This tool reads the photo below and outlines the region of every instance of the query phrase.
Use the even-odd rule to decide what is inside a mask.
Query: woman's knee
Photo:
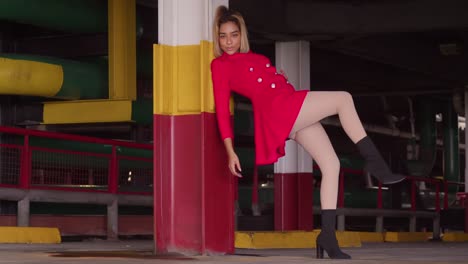
[[[353,103],[353,99],[352,95],[349,92],[345,91],[341,91],[343,92],[338,92],[340,93],[340,97],[341,97],[343,101],[348,102],[349,102]]]
[[[326,170],[331,173],[334,174],[338,175],[338,174],[340,170],[340,162],[338,157],[336,155],[335,157],[327,159],[326,164],[319,165],[321,169],[322,170]]]

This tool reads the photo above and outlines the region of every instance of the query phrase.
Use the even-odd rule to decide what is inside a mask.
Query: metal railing
[[[143,144],[50,132],[7,127],[0,127],[0,187],[26,189],[46,189],[79,192],[90,192],[152,195],[153,173],[152,144]]]

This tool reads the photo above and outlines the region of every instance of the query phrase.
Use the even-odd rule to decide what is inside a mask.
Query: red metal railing
[[[444,211],[448,209],[448,203],[449,185],[464,186],[464,182],[456,182],[439,179],[420,177],[410,176],[405,177],[410,181],[411,191],[411,209],[409,210],[416,211],[416,201],[417,189],[416,182],[424,182],[435,186],[435,210],[439,213],[441,209],[440,200],[440,193],[443,192],[444,194],[443,207]],[[341,168],[339,176],[338,205],[339,208],[345,208],[345,175],[354,174],[362,175],[364,173],[362,170],[358,170],[346,168]],[[458,193],[459,198],[463,203],[465,210],[465,232],[468,233],[468,198],[466,193]],[[383,209],[383,187],[381,182],[378,183],[377,202],[377,209]],[[314,169],[321,169],[316,165],[314,165]],[[443,188],[443,191],[440,189]]]
[[[441,210],[440,199],[441,188],[443,188],[444,197],[443,204],[443,209],[446,210],[448,209],[448,192],[449,194],[448,187],[449,185],[453,185],[464,186],[464,183],[460,182],[454,182],[440,179],[428,178],[412,176],[407,176],[407,178],[411,183],[411,210],[416,210],[416,190],[417,192],[416,183],[419,182],[424,182],[435,186],[435,209],[438,213]]]
[[[435,207],[436,211],[441,211],[440,200],[441,187],[443,187],[444,197],[444,210],[448,209],[448,186],[453,185],[464,186],[464,182],[454,182],[445,180],[430,178],[411,176],[406,176],[407,180],[409,180],[411,185],[411,210],[416,210],[416,182],[424,182],[435,185]],[[338,207],[344,207],[345,175],[352,174],[356,175],[361,175],[364,173],[362,170],[358,170],[346,168],[342,168],[340,171],[338,201]],[[381,182],[378,182],[377,203],[377,208],[379,209],[383,208],[383,187]],[[318,166],[314,166],[315,170],[320,168]]]
[[[152,195],[153,163],[151,157],[145,157],[135,152],[135,150],[145,150],[152,151],[152,144],[142,144],[58,133],[7,127],[0,127],[0,187],[7,187],[29,189],[56,189],[72,191],[82,191],[138,194]],[[31,139],[48,140],[48,143],[37,146],[31,145]],[[79,148],[78,150],[65,146],[55,147],[54,142],[73,144]],[[124,150],[133,150],[131,155],[118,153]]]

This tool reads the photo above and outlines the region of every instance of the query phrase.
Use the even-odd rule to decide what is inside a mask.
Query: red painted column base
[[[200,253],[234,253],[234,205],[233,178],[228,171],[226,157],[223,144],[218,133],[214,114],[208,113],[204,113],[196,115],[172,116],[154,115],[154,213],[155,247],[157,252]]]
[[[274,210],[275,230],[279,231],[294,230],[313,230],[313,180],[312,173],[279,173],[274,175]]]

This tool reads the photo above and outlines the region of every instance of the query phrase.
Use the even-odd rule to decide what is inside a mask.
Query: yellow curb
[[[25,243],[52,244],[56,244],[61,243],[61,237],[58,228],[53,228],[31,227],[0,227],[0,243]]]
[[[468,233],[446,233],[442,236],[442,240],[445,242],[467,242],[468,240]]]
[[[432,236],[432,232],[386,232],[385,235],[385,241],[388,242],[418,242],[425,241],[429,240]]]
[[[336,232],[337,239],[339,243],[340,247],[361,247],[361,242],[360,235],[356,232],[351,232],[346,231],[342,232]]]
[[[290,248],[316,248],[316,239],[320,231],[315,230],[313,231],[295,231],[277,232],[273,231],[269,232],[268,231],[262,232],[243,232],[239,231],[235,233],[235,247],[238,248],[259,249]],[[341,247],[361,247],[361,242],[359,236],[356,232],[337,232],[337,239]]]
[[[372,232],[355,232],[359,234],[361,242],[384,242],[384,233]]]

